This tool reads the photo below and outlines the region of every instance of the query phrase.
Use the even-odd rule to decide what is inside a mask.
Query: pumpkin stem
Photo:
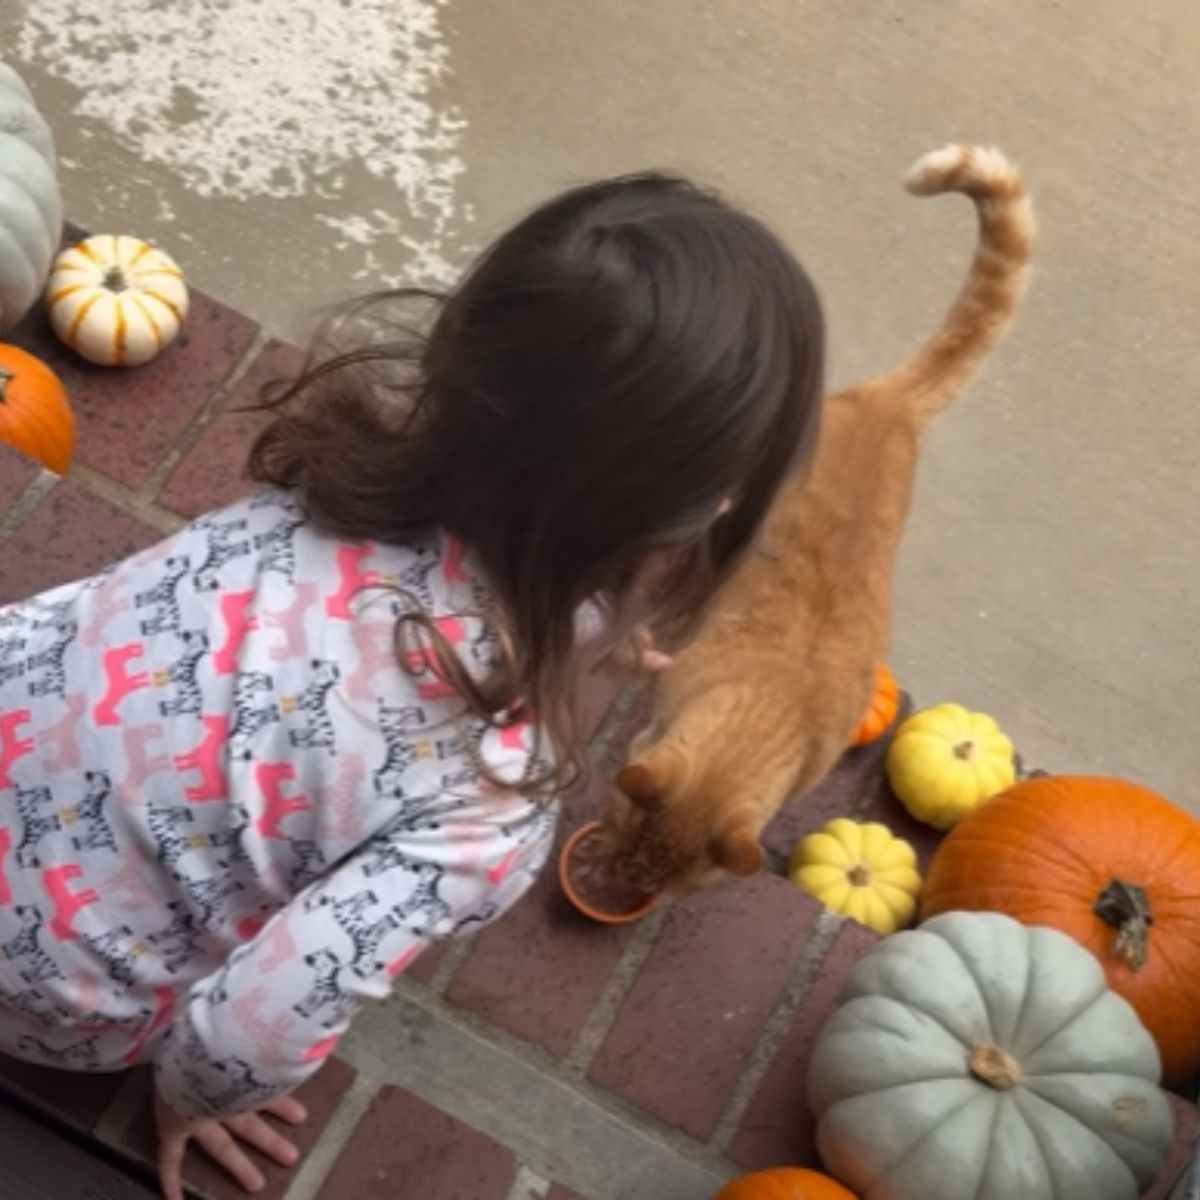
[[[1019,753],[1014,753],[1014,765],[1017,778],[1021,781],[1039,778],[1049,778],[1050,772],[1040,768],[1029,768]]]
[[[993,1044],[985,1044],[975,1047],[970,1056],[968,1065],[971,1073],[978,1079],[994,1089],[1001,1091],[1010,1090],[1020,1083],[1022,1075],[1020,1067],[1014,1058],[1001,1048]]]
[[[17,377],[15,373],[5,368],[0,367],[0,404],[7,402],[6,385]]]
[[[848,881],[852,886],[859,887],[865,887],[869,885],[871,881],[871,874],[869,869],[863,864],[857,864],[847,871],[847,877]]]
[[[1140,970],[1147,962],[1149,929],[1154,922],[1145,890],[1139,886],[1114,878],[1100,894],[1093,907],[1093,912],[1118,933],[1113,948],[1115,953],[1126,961],[1134,971]]]
[[[974,740],[968,739],[961,742],[954,747],[954,753],[957,758],[963,761],[967,761],[971,758],[975,748]]]
[[[102,286],[114,293],[119,293],[127,289],[128,283],[123,269],[119,266],[113,266],[108,269],[103,278]]]

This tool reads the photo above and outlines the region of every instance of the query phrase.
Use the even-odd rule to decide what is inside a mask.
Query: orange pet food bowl
[[[578,911],[590,919],[602,924],[613,926],[633,924],[647,915],[657,904],[658,896],[652,894],[636,902],[633,906],[617,910],[607,907],[593,895],[586,895],[586,888],[574,877],[573,868],[577,868],[576,858],[579,848],[601,829],[600,821],[593,821],[582,826],[571,835],[563,846],[559,859],[558,870],[560,885],[567,898]]]

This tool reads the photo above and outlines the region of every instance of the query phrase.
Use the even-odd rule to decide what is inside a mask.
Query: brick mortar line
[[[880,768],[877,774],[862,791],[851,808],[850,817],[855,820],[862,820],[871,814],[877,803],[885,797],[889,789],[886,768],[881,762]]]
[[[241,357],[204,403],[197,414],[170,446],[136,494],[150,503],[155,500],[177,467],[195,446],[216,417],[225,400],[250,372],[272,339],[260,326]]]
[[[642,967],[652,951],[666,919],[666,910],[661,910],[643,921],[634,932],[561,1064],[568,1078],[583,1079],[615,1022],[620,1007]],[[615,766],[614,753],[624,740],[630,718],[644,698],[647,681],[635,679],[620,691],[609,706],[588,746],[587,757],[589,770],[596,776]]]
[[[7,542],[19,529],[45,496],[49,494],[60,481],[59,477],[48,471],[42,469],[30,482],[0,519],[0,544]]]
[[[285,1195],[285,1200],[314,1200],[340,1158],[364,1115],[381,1088],[381,1083],[359,1073],[341,1097],[329,1119],[288,1186]]]
[[[568,1088],[608,1117],[625,1125],[697,1167],[712,1171],[729,1171],[730,1163],[716,1148],[695,1139],[616,1093],[593,1083],[585,1077],[577,1077],[564,1071],[561,1064],[542,1048],[491,1024],[472,1012],[453,1006],[443,998],[430,995],[427,988],[402,978],[393,995],[419,1008],[436,1020],[458,1029],[487,1045],[491,1052],[511,1058],[548,1080]],[[393,1082],[385,1064],[352,1051],[341,1056],[364,1076],[383,1084]],[[463,1115],[424,1095],[420,1090],[400,1084],[459,1119],[468,1120]]]
[[[118,482],[83,464],[75,464],[68,478],[93,496],[109,503],[138,520],[155,528],[165,535],[173,534],[187,524],[185,519],[154,503],[153,499]]]
[[[602,1047],[617,1018],[620,1009],[642,968],[655,946],[667,919],[668,908],[663,908],[644,919],[634,932],[584,1023],[572,1046],[562,1060],[562,1068],[569,1078],[583,1079]]]
[[[553,1183],[545,1179],[534,1171],[524,1163],[518,1162],[516,1174],[513,1184],[505,1200],[544,1200]]]
[[[724,1153],[735,1136],[764,1078],[820,972],[845,920],[826,909],[817,916],[813,934],[771,1015],[766,1021],[709,1143],[719,1152]]]
[[[473,939],[467,938],[456,943],[450,947],[428,983],[424,985],[426,991],[439,997],[443,995],[470,952],[473,944]]]
[[[459,1028],[544,1075],[564,1081],[558,1073],[558,1062],[551,1053],[536,1043],[526,1041],[469,1010],[455,1005],[444,996],[435,994],[425,985],[401,975],[393,987],[392,997],[412,1004],[435,1017]],[[365,1068],[354,1062],[360,1071]]]
[[[887,773],[887,753],[885,749],[878,763],[878,768],[851,808],[850,815],[854,820],[861,820],[872,812],[877,802],[885,798],[890,788]],[[917,710],[912,696],[902,691],[898,710],[891,726],[880,738],[880,742],[889,746],[901,724]]]

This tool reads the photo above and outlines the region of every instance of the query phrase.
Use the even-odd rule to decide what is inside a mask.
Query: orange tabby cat
[[[1033,227],[1032,209],[1019,174],[997,150],[952,146],[927,155],[914,166],[906,185],[916,195],[963,192],[977,204],[980,241],[967,281],[940,329],[913,356],[885,375],[827,398],[816,456],[809,473],[789,486],[776,503],[759,546],[723,588],[698,634],[661,677],[653,718],[623,770],[604,822],[615,847],[613,868],[628,882],[649,888],[683,891],[706,882],[718,868],[746,876],[762,866],[761,831],[785,800],[818,784],[845,749],[872,693],[875,665],[886,650],[891,615],[893,566],[910,500],[922,429],[961,392],[1006,331],[1026,284]]]

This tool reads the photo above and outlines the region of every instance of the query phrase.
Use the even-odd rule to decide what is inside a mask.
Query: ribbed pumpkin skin
[[[65,473],[73,457],[75,438],[75,424],[65,388],[58,376],[44,363],[15,346],[0,344],[0,441],[60,475]]]
[[[57,162],[53,138],[49,126],[37,110],[32,95],[12,68],[0,61],[0,334],[16,325],[39,298],[61,238],[62,202],[57,180]]]
[[[875,690],[867,710],[863,715],[851,741],[851,747],[860,747],[876,742],[890,727],[899,711],[900,699],[898,682],[886,663],[877,665]]]
[[[887,778],[894,793],[916,819],[941,830],[948,830],[982,802],[1015,783],[1015,757],[1013,744],[991,716],[946,702],[912,715],[899,727],[886,755]]]
[[[66,345],[93,364],[115,367],[144,365],[174,341],[188,312],[189,298],[181,269],[168,254],[142,240],[125,235],[95,235],[63,251],[56,260],[46,290],[46,303],[53,330]]]
[[[805,1169],[795,1168],[777,1168],[737,1178],[725,1187],[713,1200],[856,1200],[855,1195],[829,1177]]]
[[[864,925],[884,937],[909,923],[915,913],[921,882],[915,852],[910,844],[894,836],[886,826],[876,822],[858,823],[837,817],[796,843],[789,862],[789,879],[829,909]]]
[[[1107,778],[1048,776],[1025,780],[971,813],[945,840],[932,861],[921,897],[922,919],[954,910],[987,910],[1005,913],[1028,925],[1048,925],[1069,934],[1099,958],[1112,989],[1129,1001],[1158,1044],[1167,1082],[1181,1081],[1200,1070],[1200,822],[1152,791],[1131,783]],[[1136,968],[1118,947],[1119,931],[1094,911],[1098,900],[1114,880],[1142,889],[1153,921],[1146,931],[1144,964]]]
[[[808,1101],[817,1123],[817,1150],[826,1169],[871,1200],[1138,1200],[1159,1177],[1172,1145],[1172,1112],[1159,1083],[1161,1062],[1153,1040],[1128,1002],[1111,990],[1098,960],[1059,929],[1027,926],[998,913],[952,912],[881,941],[851,968],[838,1006],[816,1037],[808,1072]]]

